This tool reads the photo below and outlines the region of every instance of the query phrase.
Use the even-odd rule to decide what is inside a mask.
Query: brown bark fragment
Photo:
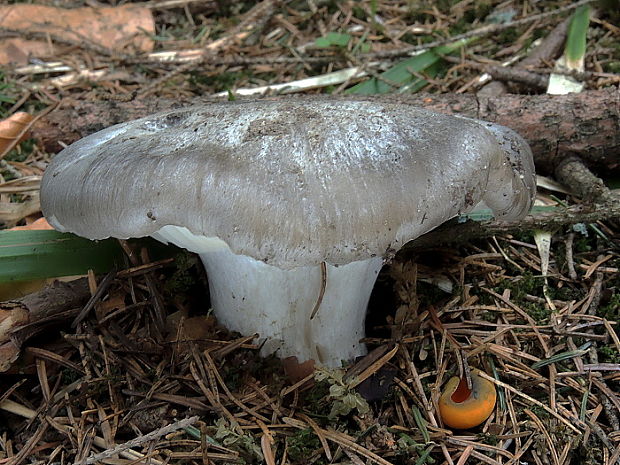
[[[31,294],[18,300],[28,309],[30,315],[30,323],[53,317],[58,313],[84,305],[89,298],[90,294],[86,279],[84,278],[68,282],[56,281],[38,292]]]
[[[591,170],[620,172],[620,110],[618,89],[613,88],[565,95],[517,95],[509,94],[482,100],[471,94],[419,94],[408,96],[399,95],[364,97],[355,97],[356,99],[398,101],[421,106],[440,112],[482,119],[504,125],[515,130],[528,140],[534,153],[537,169],[542,173],[553,173],[559,162],[568,155],[578,155]],[[66,100],[60,108],[37,123],[33,130],[33,136],[41,141],[48,151],[58,151],[61,147],[58,142],[70,143],[80,138],[114,124],[138,118],[162,110],[215,101],[207,98],[197,98],[192,100],[178,101],[159,99],[119,102],[111,101],[91,102]],[[297,98],[289,96],[272,98]]]
[[[594,175],[577,156],[569,156],[560,162],[556,168],[555,173],[556,179],[565,186],[570,186],[571,190],[579,197],[590,203],[607,203],[610,199],[611,193],[602,180]]]
[[[82,278],[71,282],[64,282],[56,281],[39,291],[14,301],[0,302],[0,372],[6,371],[17,358],[19,354],[21,346],[27,339],[40,332],[51,322],[67,320],[76,315],[89,298],[90,294],[86,279]]]

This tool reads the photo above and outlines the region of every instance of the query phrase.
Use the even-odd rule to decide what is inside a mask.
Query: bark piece
[[[89,298],[90,294],[86,278],[82,278],[74,281],[68,282],[56,281],[40,291],[16,300],[0,302],[0,372],[6,371],[17,358],[23,343],[29,338],[42,331],[48,324],[59,321],[67,320],[76,315]]]
[[[471,94],[419,94],[408,96],[397,95],[364,97],[354,97],[358,99],[387,99],[425,107],[440,112],[482,119],[509,127],[521,134],[529,143],[534,153],[537,170],[541,173],[552,174],[561,160],[569,155],[578,155],[591,170],[620,173],[620,105],[618,88],[607,88],[600,90],[564,95],[521,95],[507,94],[496,98],[480,99]],[[138,118],[161,110],[196,104],[217,101],[209,98],[197,98],[185,100],[154,99],[125,102],[108,101],[94,102],[65,100],[64,105],[35,124],[32,135],[39,139],[48,151],[58,151],[61,147],[59,141],[69,144],[80,138],[114,124]],[[273,98],[295,98],[290,96]]]
[[[595,203],[605,203],[611,200],[611,193],[602,180],[594,175],[577,156],[569,156],[560,162],[556,168],[555,172],[555,176],[557,180],[566,186],[569,186],[576,195],[588,202]]]

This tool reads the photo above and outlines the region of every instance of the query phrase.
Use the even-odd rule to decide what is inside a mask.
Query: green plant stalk
[[[426,444],[430,443],[430,435],[427,428],[427,423],[420,411],[416,406],[413,406],[412,409],[414,419],[418,428],[423,436],[424,442]]]
[[[496,386],[496,390],[500,408],[502,411],[506,411],[506,402],[504,390],[501,386]],[[493,376],[496,380],[500,381],[499,375],[493,358],[489,356],[487,359],[491,368]]]
[[[460,224],[468,220],[477,221],[481,222],[490,220],[494,218],[493,212],[489,209],[479,209],[481,210],[476,210],[469,213],[465,213],[457,217]],[[533,214],[557,211],[564,208],[563,206],[533,206],[530,211],[530,214]]]
[[[532,364],[531,367],[533,369],[538,369],[548,365],[562,361],[581,356],[588,352],[591,342],[587,342],[575,350],[563,352],[554,355],[546,359],[541,360]]]
[[[414,80],[398,89],[398,93],[402,94],[409,93],[409,94],[418,92],[430,83],[427,80],[422,78],[416,77]],[[439,60],[431,65],[423,71],[424,76],[430,78],[435,78],[445,69],[445,65],[443,61]]]
[[[314,45],[321,48],[325,48],[333,46],[342,47],[346,47],[351,39],[352,37],[350,34],[334,32],[329,32],[326,36],[317,38]]]
[[[433,450],[434,446],[430,446],[430,447],[426,449],[421,453],[419,458],[416,460],[415,465],[422,465],[428,463],[434,463],[435,461],[430,455],[431,451]]]
[[[587,406],[589,395],[590,390],[586,389],[582,397],[580,405],[580,410],[579,419],[584,422],[586,418]]]
[[[433,48],[410,58],[400,62],[380,75],[385,81],[373,78],[358,84],[346,90],[345,93],[363,95],[383,94],[397,91],[402,86],[409,84],[418,79],[413,73],[419,73],[425,71],[440,60],[442,55],[450,54],[476,40],[476,38],[468,38],[453,43]]]
[[[589,5],[581,5],[575,12],[571,20],[568,31],[565,50],[565,54],[567,65],[570,69],[579,69],[582,65],[586,50],[587,31],[589,26],[590,14],[590,9]]]
[[[64,276],[68,276],[85,274],[90,270],[97,272],[105,272],[123,263],[123,252],[116,240],[91,241],[71,234],[48,230],[43,231],[0,231],[0,282],[14,282]]]

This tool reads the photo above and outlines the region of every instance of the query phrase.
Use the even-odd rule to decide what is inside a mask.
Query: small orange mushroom
[[[472,370],[471,374],[472,386],[471,391],[467,386],[467,382],[465,378],[453,377],[448,381],[442,394],[439,400],[439,411],[444,423],[448,426],[455,429],[465,429],[472,428],[479,425],[487,419],[491,414],[494,408],[496,400],[496,392],[494,384],[486,379],[481,377],[478,370]]]

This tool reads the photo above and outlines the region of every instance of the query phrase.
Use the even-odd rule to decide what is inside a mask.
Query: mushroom
[[[454,376],[447,382],[438,404],[439,412],[444,423],[451,428],[460,429],[467,429],[475,427],[484,422],[492,414],[496,401],[496,389],[492,382],[480,376],[480,370],[472,370],[471,374],[472,388],[468,388],[466,378]]]
[[[313,360],[328,367],[366,353],[363,345],[365,312],[372,288],[383,262],[409,241],[483,202],[500,218],[513,221],[528,213],[535,190],[533,159],[527,143],[510,129],[470,119],[438,114],[410,105],[384,102],[306,98],[280,101],[247,101],[211,104],[164,112],[108,128],[74,143],[53,158],[41,183],[41,206],[51,226],[92,239],[152,236],[199,254],[207,270],[212,308],[220,323],[247,336],[258,332],[263,341],[262,355],[277,351],[280,357],[296,356],[299,362]]]

